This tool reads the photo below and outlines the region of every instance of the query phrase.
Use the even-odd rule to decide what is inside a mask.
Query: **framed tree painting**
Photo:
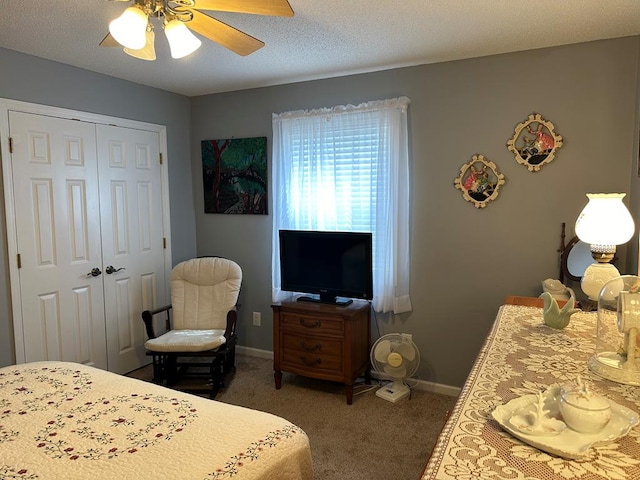
[[[204,213],[255,214],[267,215],[267,137],[255,137],[251,138],[214,140],[202,140],[201,145],[203,183],[204,191]]]

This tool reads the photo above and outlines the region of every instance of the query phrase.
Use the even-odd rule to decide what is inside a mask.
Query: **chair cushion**
[[[161,352],[199,352],[216,349],[227,342],[224,336],[224,330],[186,330],[171,330],[156,338],[145,341],[145,348],[152,351]]]
[[[173,328],[178,330],[185,329],[225,329],[227,312],[233,308],[237,302],[242,279],[242,271],[238,264],[228,259],[216,257],[207,257],[191,259],[180,263],[173,268],[171,276],[171,300],[173,311]]]

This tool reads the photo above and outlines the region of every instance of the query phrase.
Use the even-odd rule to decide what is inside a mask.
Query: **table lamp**
[[[635,225],[630,213],[622,201],[625,193],[617,193],[607,194],[600,193],[596,194],[586,194],[589,200],[577,219],[575,226],[575,232],[579,239],[590,245],[591,254],[595,261],[584,272],[581,282],[581,289],[592,302],[597,302],[600,291],[607,282],[621,275],[616,267],[610,263],[615,254],[616,246],[626,243],[633,236]]]

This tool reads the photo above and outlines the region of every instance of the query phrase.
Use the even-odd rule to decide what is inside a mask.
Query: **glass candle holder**
[[[640,324],[640,277],[633,275],[624,275],[611,280],[604,285],[598,297],[596,351],[589,361],[588,365],[591,371],[600,376],[618,383],[640,386],[640,340],[639,336]]]

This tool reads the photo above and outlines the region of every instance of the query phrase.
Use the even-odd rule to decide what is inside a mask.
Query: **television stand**
[[[370,359],[369,355],[370,323],[370,305],[367,301],[355,300],[345,308],[318,302],[306,302],[288,301],[272,305],[273,315],[274,375],[276,390],[281,388],[283,371],[312,378],[343,383],[347,404],[351,405],[353,398],[353,384],[360,374],[364,373],[366,383],[370,385]]]
[[[305,295],[297,298],[297,301],[302,302],[306,302],[321,303],[340,306],[345,306],[353,303],[353,299],[342,297],[331,297],[313,296]]]

